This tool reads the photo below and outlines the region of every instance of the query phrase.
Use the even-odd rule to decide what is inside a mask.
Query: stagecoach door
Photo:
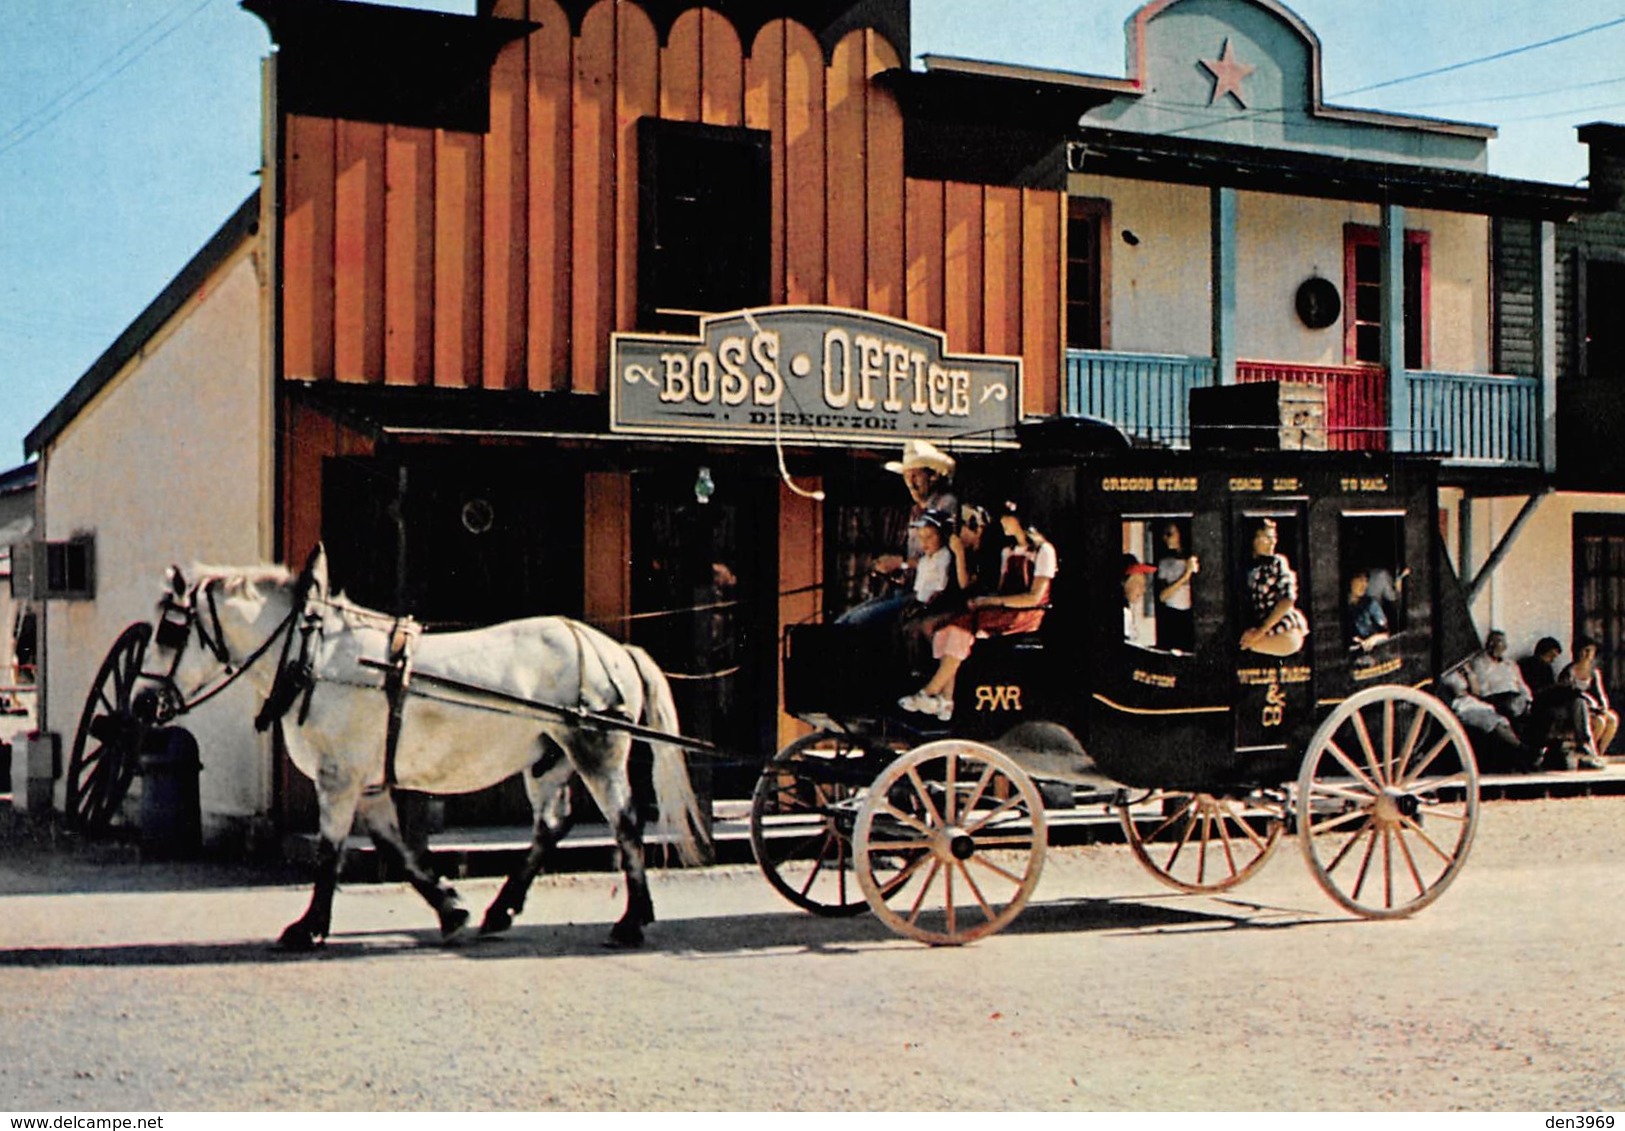
[[[1235,749],[1242,762],[1266,763],[1292,755],[1303,740],[1302,730],[1313,718],[1312,641],[1291,655],[1276,655],[1266,649],[1276,641],[1266,641],[1259,651],[1240,647],[1242,632],[1260,621],[1258,610],[1267,600],[1264,591],[1274,572],[1255,552],[1255,536],[1264,519],[1274,524],[1275,551],[1295,576],[1299,614],[1307,620],[1311,606],[1309,592],[1311,564],[1308,551],[1306,505],[1299,500],[1257,498],[1238,502],[1233,506],[1231,525],[1231,583],[1236,684],[1234,695]]]

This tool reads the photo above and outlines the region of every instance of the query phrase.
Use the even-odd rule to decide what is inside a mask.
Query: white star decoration
[[[1215,79],[1214,86],[1209,105],[1213,105],[1227,94],[1233,96],[1239,105],[1245,108],[1247,104],[1240,85],[1256,68],[1252,65],[1242,63],[1235,57],[1230,39],[1226,37],[1219,59],[1200,59],[1201,65],[1211,72]]]

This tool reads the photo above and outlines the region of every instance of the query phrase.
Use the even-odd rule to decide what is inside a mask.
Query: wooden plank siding
[[[637,121],[646,116],[755,127],[772,135],[771,301],[862,308],[943,329],[951,351],[1019,354],[1025,358],[1027,411],[1054,412],[1060,402],[1064,194],[1052,191],[905,178],[903,167],[904,120],[894,98],[870,76],[904,65],[893,46],[872,29],[851,31],[827,55],[811,29],[787,19],[767,23],[750,44],[713,8],[682,13],[661,44],[653,21],[635,4],[604,0],[586,12],[576,35],[556,0],[499,0],[498,14],[535,21],[540,29],[501,51],[492,70],[491,129],[484,135],[289,116],[284,134],[282,375],[292,379],[604,393],[610,331],[637,328]]]
[[[525,387],[526,362],[528,203],[528,96],[526,43],[518,42],[507,45],[496,58],[491,74],[490,129],[483,141],[482,206],[482,288],[484,315],[481,322],[483,387],[500,389]],[[524,18],[525,0],[498,0],[494,14],[503,18]]]

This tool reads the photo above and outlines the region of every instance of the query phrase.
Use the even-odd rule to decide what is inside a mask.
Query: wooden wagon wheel
[[[137,770],[143,741],[153,722],[149,713],[139,710],[135,691],[152,628],[148,623],[134,623],[124,630],[112,647],[95,676],[75,734],[67,773],[66,818],[70,828],[93,836],[106,832],[122,803]]]
[[[777,753],[764,768],[753,793],[749,832],[756,860],[771,885],[795,905],[823,916],[847,916],[867,910],[869,905],[857,883],[851,844],[859,806],[874,778],[895,754],[890,749],[867,746],[850,735],[821,730],[802,736]]]
[[[1279,843],[1284,826],[1284,809],[1277,798],[1258,793],[1241,798],[1212,795],[1155,791],[1142,802],[1159,803],[1158,814],[1143,824],[1126,801],[1117,808],[1126,840],[1141,864],[1162,882],[1183,892],[1208,893],[1227,890],[1250,878],[1268,861]]]
[[[1005,754],[979,743],[949,739],[926,744],[899,757],[877,777],[859,812],[854,837],[859,884],[876,914],[898,933],[932,944],[958,945],[992,934],[1011,922],[1025,906],[1041,875],[1047,834],[1041,795],[1026,772]]]
[[[1476,828],[1479,802],[1478,775],[1469,739],[1458,720],[1441,701],[1423,692],[1400,686],[1369,687],[1341,703],[1316,731],[1302,764],[1296,799],[1300,843],[1315,878],[1332,898],[1353,913],[1374,919],[1408,915],[1437,899],[1459,872],[1469,852]]]

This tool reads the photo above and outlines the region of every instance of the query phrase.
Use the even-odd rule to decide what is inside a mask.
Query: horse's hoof
[[[440,915],[441,933],[441,942],[451,942],[463,933],[467,926],[470,918],[469,912],[465,909],[459,907],[446,910]]]
[[[485,913],[479,932],[482,937],[504,933],[511,928],[513,921],[513,915],[504,908],[492,907]]]
[[[278,949],[294,952],[309,952],[318,948],[322,943],[323,939],[315,935],[308,927],[301,923],[295,923],[286,928],[279,937],[277,944]]]
[[[644,936],[640,926],[632,923],[618,922],[612,928],[608,939],[605,944],[608,948],[619,949],[633,949],[640,948],[644,942]]]

